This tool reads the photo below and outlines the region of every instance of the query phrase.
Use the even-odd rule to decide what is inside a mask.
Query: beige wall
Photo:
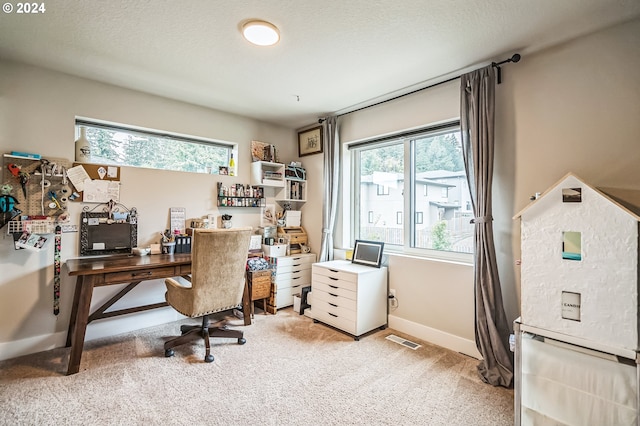
[[[592,185],[640,189],[640,151],[637,139],[640,132],[640,83],[636,76],[640,65],[640,19],[535,54],[525,55],[519,64],[510,64],[503,69],[503,84],[497,87],[496,146],[494,193],[495,237],[505,305],[509,321],[519,314],[519,273],[514,261],[519,258],[519,224],[512,220],[513,215],[527,205],[530,194],[543,191],[571,170]],[[47,156],[69,158],[73,156],[73,123],[76,115],[234,142],[240,144],[238,181],[248,182],[249,141],[254,139],[277,144],[284,162],[295,158],[297,149],[293,130],[35,68],[0,62],[0,147],[3,153],[18,148]],[[389,314],[392,327],[472,355],[474,350],[472,266],[397,256],[390,258],[390,286],[396,289],[400,306]],[[0,359],[62,345],[64,341],[73,285],[63,276],[61,316],[52,316],[52,247],[40,253],[15,252],[6,237],[0,245]],[[141,209],[141,242],[145,243],[166,226],[169,206],[186,206],[188,215],[215,213],[212,200],[216,178],[204,175],[131,169],[123,169],[122,202]],[[412,128],[457,117],[458,99],[456,81],[389,103],[342,117],[342,142],[346,142]],[[309,174],[308,202],[303,208],[303,220],[313,250],[318,251],[321,235],[322,181],[322,154],[301,158]],[[90,338],[169,321],[176,317],[169,308],[121,319],[99,321],[88,328]],[[162,300],[162,285],[150,285],[133,292],[131,303]],[[63,259],[77,255],[77,237],[72,234],[63,234]],[[349,246],[351,238],[343,220],[335,245],[339,247]],[[258,224],[252,213],[237,214],[238,224]],[[116,288],[97,289],[95,298],[105,300]],[[74,206],[72,220],[77,220],[79,206]],[[347,219],[349,211],[341,209],[342,216]],[[348,182],[349,170],[342,178]]]
[[[210,214],[221,214],[215,205],[215,184],[220,180],[230,183],[249,183],[250,141],[254,139],[275,144],[283,161],[293,160],[297,155],[294,130],[284,128],[229,114],[40,69],[0,61],[0,150],[3,154],[15,150],[39,153],[44,157],[74,159],[74,119],[79,116],[238,143],[238,177],[222,177],[193,173],[163,172],[147,169],[123,168],[121,172],[121,202],[129,207],[137,207],[140,217],[138,242],[141,246],[157,241],[157,233],[167,228],[169,207],[185,207],[189,218]],[[57,317],[52,314],[53,274],[53,243],[41,252],[14,251],[10,237],[5,235],[0,242],[0,359],[62,345],[65,338],[73,292],[73,281],[62,274],[61,314]],[[89,339],[174,320],[179,316],[171,309],[165,308],[120,318],[98,321],[89,325],[87,335]],[[114,307],[125,308],[140,303],[153,303],[164,300],[164,285],[160,280],[142,284]],[[259,210],[243,209],[227,210],[233,217],[234,225],[259,225]],[[62,259],[77,257],[77,233],[64,233],[62,237]],[[94,294],[94,303],[106,300],[119,290],[120,286],[98,288]],[[77,223],[82,204],[73,204],[70,209],[72,223]]]
[[[514,264],[519,255],[520,237],[519,224],[511,218],[529,202],[529,195],[542,192],[568,172],[573,172],[593,185],[640,189],[640,82],[636,76],[640,65],[640,20],[636,20],[535,54],[523,55],[521,62],[503,67],[503,83],[496,88],[496,147],[494,185],[494,222],[497,253],[506,313],[510,322],[519,315],[519,271]],[[465,353],[474,354],[473,295],[472,266],[416,258],[390,256],[389,285],[397,291],[399,308],[390,312],[390,326]],[[343,116],[341,138],[344,143],[426,125],[459,116],[459,82],[455,81],[391,102]],[[348,246],[350,237],[346,226],[336,245]],[[344,184],[345,194],[350,188]]]

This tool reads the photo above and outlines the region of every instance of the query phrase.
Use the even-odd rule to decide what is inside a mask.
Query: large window
[[[220,142],[180,135],[131,128],[119,125],[110,125],[81,120],[76,120],[76,133],[79,137],[81,127],[86,128],[86,137],[90,144],[91,158],[92,163],[150,168],[167,170],[209,173],[218,173],[219,166],[228,166],[233,147],[231,143]]]
[[[353,194],[352,198],[354,215],[352,228],[357,239],[383,241],[389,250],[449,258],[465,259],[467,254],[473,252],[473,225],[469,223],[473,215],[470,209],[470,198],[461,150],[459,123],[447,125],[357,144],[350,146],[354,171]],[[389,189],[383,197],[378,190],[381,186]]]

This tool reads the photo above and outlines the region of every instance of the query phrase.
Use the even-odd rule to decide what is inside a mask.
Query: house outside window
[[[377,195],[389,195],[389,188],[383,185],[377,185]]]
[[[143,130],[123,125],[107,124],[77,119],[76,124],[76,137],[80,137],[80,127],[86,128],[86,137],[89,142],[91,154],[89,162],[97,164],[126,166],[178,171],[205,173],[218,173],[220,166],[228,166],[234,147],[232,143],[209,140],[192,136],[181,135],[151,130]]]
[[[385,241],[385,249],[433,257],[470,260],[473,252],[473,225],[468,222],[473,216],[470,210],[470,198],[462,154],[459,123],[453,124],[356,144],[349,147],[351,153],[353,182],[352,207],[354,213],[352,228],[354,238],[381,241]],[[388,194],[382,196],[379,192],[380,185],[388,188]],[[371,212],[377,219],[370,222]]]

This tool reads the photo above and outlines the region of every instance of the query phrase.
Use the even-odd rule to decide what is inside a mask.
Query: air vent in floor
[[[407,340],[392,334],[385,338],[394,342],[407,347],[414,350],[422,346],[418,344]]]

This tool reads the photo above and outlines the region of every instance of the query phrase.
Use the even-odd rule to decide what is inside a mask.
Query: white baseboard
[[[475,341],[459,337],[433,328],[391,315],[388,315],[388,327],[417,338],[437,345],[472,357],[478,359],[483,359],[476,346]]]
[[[32,337],[14,341],[0,343],[0,361],[39,352],[53,349],[59,347],[63,347],[66,343],[66,339],[67,331],[51,334]]]
[[[166,308],[141,312],[134,315],[129,315],[96,321],[88,325],[85,337],[85,342],[101,338],[133,331],[166,323],[176,321],[185,317],[178,313],[172,309]],[[26,355],[57,348],[64,347],[66,343],[67,330],[51,334],[38,336],[7,342],[0,342],[0,361]]]

